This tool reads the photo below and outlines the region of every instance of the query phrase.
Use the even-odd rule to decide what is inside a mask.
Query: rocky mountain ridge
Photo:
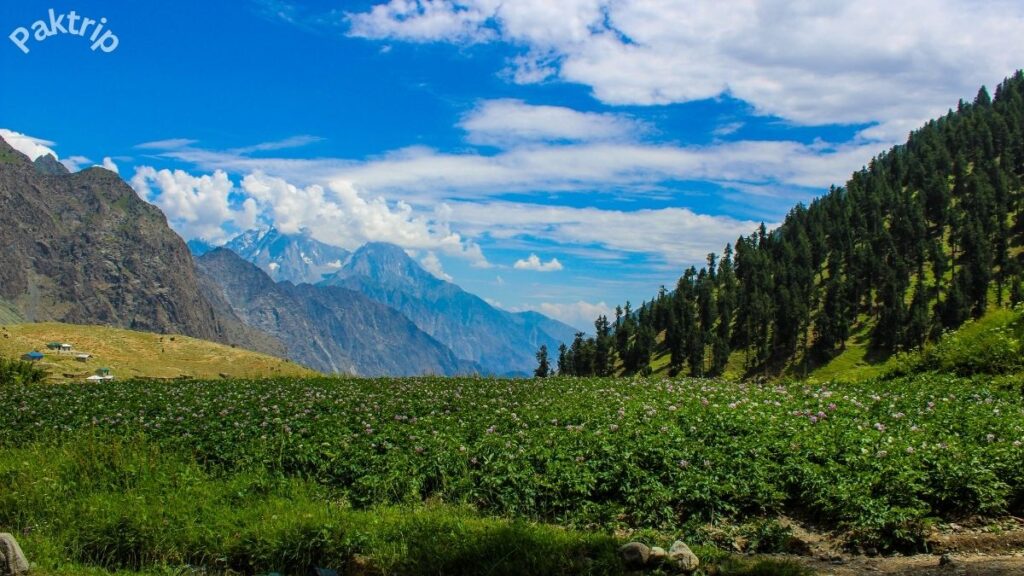
[[[210,301],[223,302],[247,325],[272,336],[283,343],[287,357],[312,368],[327,372],[369,376],[394,375],[449,375],[473,373],[479,371],[474,364],[460,361],[449,349],[420,330],[401,314],[354,291],[339,287],[274,282],[266,273],[228,249],[218,248],[198,258],[197,265]]]
[[[11,315],[30,322],[51,320],[78,324],[93,323],[156,332],[174,332],[214,341],[225,341],[224,332],[211,306],[200,292],[192,261],[184,241],[169,228],[163,212],[143,200],[115,173],[97,167],[70,174],[53,157],[41,157],[35,163],[0,138],[0,247],[0,298]]]

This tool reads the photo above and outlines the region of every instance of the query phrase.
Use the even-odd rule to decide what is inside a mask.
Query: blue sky
[[[584,328],[595,315],[629,299],[638,302],[761,221],[778,223],[793,204],[823,193],[922,122],[1022,66],[1024,7],[1011,1],[909,0],[894,8],[881,1],[793,3],[767,0],[732,3],[671,0],[567,0],[563,2],[474,0],[160,2],[149,0],[122,3],[53,0],[0,4],[0,128],[24,150],[51,151],[73,169],[101,163],[116,169],[144,197],[163,209],[179,234],[221,242],[247,227],[273,224],[287,231],[308,229],[320,240],[351,248],[373,239],[401,244],[432,271],[510,310],[536,309]],[[63,34],[25,41],[26,54],[7,36],[48,17],[53,12],[106,20],[118,46],[107,54],[82,37]]]

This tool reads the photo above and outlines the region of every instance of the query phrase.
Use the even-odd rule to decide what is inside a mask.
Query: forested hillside
[[[686,270],[672,291],[663,287],[654,299],[633,310],[629,303],[617,309],[616,319],[598,318],[593,338],[578,336],[572,347],[560,350],[558,361],[560,372],[579,375],[646,372],[653,356],[667,357],[669,372],[705,376],[721,375],[728,366],[740,366],[747,375],[787,369],[799,373],[827,362],[855,341],[881,356],[917,347],[993,307],[1012,305],[1022,300],[1022,239],[1024,228],[1024,75],[1020,71],[997,87],[993,96],[983,87],[971,103],[961,101],[955,110],[912,133],[907,142],[876,157],[841,187],[835,187],[808,206],[796,205],[776,230],[761,228],[725,247],[722,255],[709,254],[705,267]]]

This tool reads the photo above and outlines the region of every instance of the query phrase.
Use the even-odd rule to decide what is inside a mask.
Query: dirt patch
[[[944,563],[941,555],[921,555],[905,557],[881,557],[877,558],[853,557],[834,561],[804,558],[797,560],[812,569],[818,574],[836,576],[852,576],[864,574],[923,576],[1024,576],[1024,554],[1016,553],[1011,555],[955,554],[948,556],[949,562]]]
[[[845,550],[840,539],[788,519],[783,522],[792,530],[795,555],[778,556],[794,560],[812,569],[818,574],[836,576],[850,576],[862,574],[925,576],[1024,576],[1024,519],[1010,517],[997,520],[973,519],[960,524],[953,523],[939,525],[930,533],[926,541],[931,553],[911,556],[870,556],[862,554],[852,554]]]
[[[928,539],[929,549],[935,553],[980,553],[995,554],[1020,551],[1024,550],[1024,526],[1016,520],[1012,523],[1003,522],[998,524],[967,528],[953,524],[940,531],[933,532]]]

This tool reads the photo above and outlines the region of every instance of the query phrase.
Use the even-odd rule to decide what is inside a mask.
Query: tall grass
[[[286,478],[264,471],[224,474],[205,470],[186,456],[165,452],[141,438],[123,439],[107,436],[81,435],[59,447],[35,445],[0,452],[0,530],[18,533],[27,555],[47,573],[77,573],[87,568],[168,573],[169,567],[194,565],[213,570],[249,573],[307,574],[311,566],[328,566],[352,574],[615,574],[621,572],[616,555],[617,540],[610,535],[579,532],[541,524],[481,517],[467,508],[439,504],[354,510],[317,484],[298,478]]]
[[[946,334],[937,343],[922,350],[898,355],[886,363],[889,375],[901,375],[929,371],[957,374],[964,376],[979,374],[998,375],[1024,371],[1024,306],[1018,305],[1014,310],[1000,309],[990,312],[980,319],[969,321],[957,330]]]

